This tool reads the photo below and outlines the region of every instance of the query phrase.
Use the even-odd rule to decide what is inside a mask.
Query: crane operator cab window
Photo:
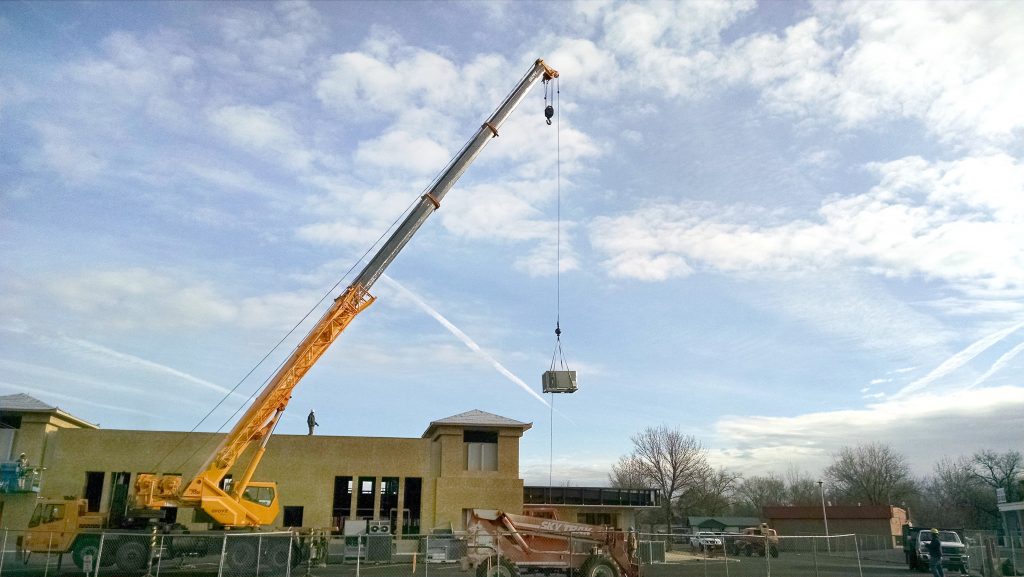
[[[60,520],[65,517],[65,504],[54,504],[40,503],[35,508],[29,524],[30,528]]]
[[[273,503],[274,497],[274,489],[271,487],[255,487],[251,486],[246,488],[243,494],[243,498],[249,501],[260,504],[265,507],[269,507]]]

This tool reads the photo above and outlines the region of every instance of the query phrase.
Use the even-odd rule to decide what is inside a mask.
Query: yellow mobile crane
[[[369,289],[429,216],[440,207],[442,199],[491,139],[498,136],[498,129],[538,81],[548,82],[559,74],[539,58],[518,84],[450,163],[374,256],[310,331],[195,475],[186,483],[180,475],[140,474],[135,483],[135,506],[155,512],[164,507],[184,507],[202,510],[217,524],[226,528],[256,528],[273,524],[279,513],[278,491],[275,482],[252,481],[253,476],[264,454],[267,443],[291,397],[292,390],[353,319],[374,301]],[[115,560],[121,570],[131,572],[145,569],[150,540],[122,538],[105,541],[106,550],[99,551],[99,532],[108,528],[105,515],[87,513],[83,499],[48,499],[38,504],[28,531],[18,545],[22,552],[72,552],[75,563],[82,568],[86,557],[101,554],[107,560]],[[238,540],[237,550],[225,550],[228,568],[241,571],[252,565],[253,557],[260,556],[267,571],[281,570],[289,559],[295,560],[285,545],[268,546],[262,554]],[[249,447],[255,447],[242,475],[226,490],[221,488],[222,481]],[[176,548],[186,555],[188,547],[168,547],[165,556],[173,556]],[[549,106],[545,111],[549,125],[552,110]],[[192,537],[186,543],[198,542]]]

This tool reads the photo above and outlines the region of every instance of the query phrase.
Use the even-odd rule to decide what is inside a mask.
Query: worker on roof
[[[309,429],[308,435],[311,436],[314,434],[314,427],[319,426],[318,422],[316,420],[315,415],[313,410],[311,410],[308,415],[307,419],[308,431]]]

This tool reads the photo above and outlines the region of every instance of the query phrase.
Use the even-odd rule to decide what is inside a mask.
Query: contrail
[[[56,349],[67,351],[70,345],[72,351],[89,353],[94,357],[115,360],[123,367],[138,367],[153,372],[172,376],[193,383],[222,394],[230,394],[243,398],[239,393],[232,393],[228,388],[162,364],[129,354],[120,352],[87,340],[74,338],[61,334],[50,336],[36,332],[31,333],[24,327],[0,326],[0,330],[27,335],[39,342]]]
[[[176,403],[187,404],[199,407],[201,404],[190,399],[169,394],[162,394],[157,391],[145,391],[136,386],[122,385],[73,373],[50,367],[6,359],[0,359],[0,368],[5,374],[18,373],[26,374],[43,381],[66,381],[80,386],[93,387],[106,393],[117,394],[151,395],[162,398],[168,401],[172,400]]]
[[[222,394],[230,393],[229,389],[211,382],[167,366],[132,355],[120,352],[86,340],[60,336],[62,340],[86,351],[117,360],[126,365],[136,366],[153,372],[167,374],[193,383]]]
[[[910,383],[890,398],[895,399],[902,398],[923,388],[930,383],[948,374],[961,367],[992,346],[1023,327],[1024,321],[1012,326],[983,337],[949,358],[925,376]]]
[[[424,301],[393,279],[386,275],[379,277],[386,281],[393,287],[410,299],[459,339],[470,349],[488,361],[502,374],[512,382],[523,389],[546,406],[550,406],[546,400],[489,354],[483,350],[469,337]]]
[[[149,410],[141,410],[96,402],[35,387],[14,384],[6,381],[0,381],[0,388],[6,388],[21,392],[27,391],[35,395],[52,398],[61,399],[71,402],[92,406],[103,409],[128,413],[140,415],[159,420],[166,420],[166,418],[161,416],[156,412]]]
[[[1024,343],[1021,343],[1005,353],[996,360],[991,367],[972,384],[964,389],[969,390],[974,388],[986,380],[992,375],[1000,370],[1021,352],[1024,351]]]

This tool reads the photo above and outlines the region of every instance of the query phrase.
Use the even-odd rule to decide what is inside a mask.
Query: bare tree
[[[787,502],[791,505],[814,505],[820,503],[820,491],[816,480],[807,473],[792,465],[787,471],[785,476],[787,496]]]
[[[735,497],[735,489],[742,476],[722,468],[716,470],[708,466],[699,482],[690,485],[681,491],[676,501],[676,510],[681,517],[696,514],[713,516],[728,514],[732,508]]]
[[[877,505],[886,505],[903,502],[908,497],[916,493],[916,486],[904,456],[896,452],[888,445],[876,443],[852,447],[843,447],[834,458],[832,463],[825,471],[825,475],[837,496],[849,503],[857,503]]]
[[[619,458],[618,462],[612,465],[612,471],[609,475],[609,482],[612,487],[628,489],[643,488],[647,488],[648,486],[644,477],[644,472],[638,459],[632,455],[624,455]]]
[[[913,508],[912,515],[915,522],[938,526],[984,528],[992,526],[992,519],[990,509],[994,509],[995,499],[986,486],[971,469],[971,460],[963,457],[942,459],[934,465],[934,475],[922,482],[924,489],[919,499],[911,501]]]
[[[635,463],[643,480],[648,484],[660,490],[665,521],[670,530],[673,523],[672,505],[683,492],[703,483],[708,478],[710,467],[707,462],[706,451],[694,437],[663,425],[658,427],[649,427],[631,437],[634,446],[632,454],[627,457]]]
[[[1001,488],[1005,490],[1007,501],[1016,501],[1020,495],[1018,495],[1019,489],[1015,481],[1024,467],[1024,461],[1020,452],[1015,450],[1011,450],[1004,453],[999,453],[989,450],[985,450],[974,453],[970,467],[979,479],[994,490]]]
[[[777,505],[786,504],[788,500],[785,482],[773,472],[763,476],[753,476],[745,479],[738,484],[736,491],[737,505],[746,511],[760,517],[762,508],[767,505]]]

